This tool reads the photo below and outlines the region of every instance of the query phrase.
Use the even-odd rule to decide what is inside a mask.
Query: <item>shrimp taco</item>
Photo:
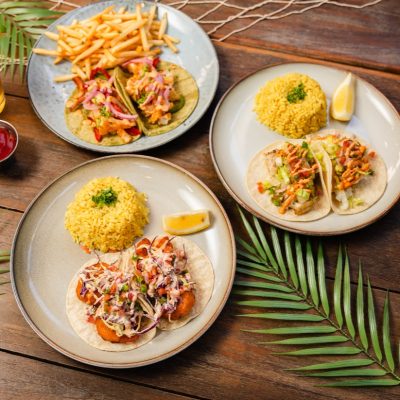
[[[138,116],[132,104],[129,99],[122,99],[116,88],[113,72],[98,68],[91,72],[90,80],[84,81],[79,77],[75,77],[74,80],[76,87],[66,104],[65,113],[66,123],[71,132],[83,140],[87,142],[105,146],[121,145],[136,141],[141,135],[141,131],[138,124]]]
[[[211,296],[214,284],[214,273],[211,263],[208,258],[198,246],[189,240],[181,237],[171,237],[164,234],[151,239],[143,237],[130,251],[130,259],[131,265],[143,292],[151,304],[154,311],[154,316],[158,323],[158,327],[163,330],[171,330],[176,329],[186,324],[202,312],[206,306]]]
[[[99,349],[109,351],[124,351],[138,348],[152,339],[156,332],[156,322],[152,308],[141,291],[133,274],[126,271],[126,256],[119,253],[108,253],[85,263],[71,281],[67,291],[66,308],[68,318],[72,327],[81,338],[90,345]]]
[[[312,148],[303,140],[289,140],[284,142],[278,142],[271,144],[255,155],[249,165],[247,172],[247,187],[252,198],[265,210],[271,214],[282,219],[292,221],[310,221],[322,218],[330,212],[330,203],[323,176],[329,172],[329,157],[316,145]]]
[[[123,99],[124,97],[127,107],[131,100],[140,117],[137,124],[146,136],[153,136],[165,133],[177,127],[187,119],[196,107],[199,96],[197,84],[191,74],[181,67],[172,63],[155,58],[144,57],[134,59],[122,65],[124,69],[116,68],[116,84]]]
[[[385,164],[382,158],[356,135],[346,132],[338,130],[327,130],[308,136],[312,144],[320,144],[326,152],[330,160],[330,177],[326,182],[333,211],[338,214],[354,214],[362,211],[372,206],[384,193],[387,183],[387,173]]]

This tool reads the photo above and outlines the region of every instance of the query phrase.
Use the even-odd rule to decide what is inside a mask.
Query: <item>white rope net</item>
[[[320,7],[333,6],[354,9],[360,9],[378,4],[383,0],[311,0],[268,0],[260,1],[249,6],[237,4],[238,3],[248,4],[250,1],[208,0],[182,0],[178,1],[170,0],[155,0],[155,3],[160,3],[168,5],[188,13],[195,21],[202,25],[213,41],[223,41],[234,35],[247,30],[263,21],[280,19],[303,13]],[[47,0],[56,4],[51,8],[55,9],[62,6],[64,8],[75,8],[80,7],[72,1],[74,0]],[[235,24],[239,23],[241,27],[235,28]],[[226,26],[222,35],[220,35],[220,31]],[[194,16],[200,12],[200,16]]]
[[[257,2],[249,6],[247,0],[182,0],[178,1],[174,0],[155,0],[155,3],[160,3],[168,5],[185,12],[203,27],[212,40],[220,42],[249,29],[268,20],[274,20],[287,18],[293,15],[305,13],[313,9],[329,6],[333,6],[354,9],[360,9],[378,4],[384,0],[280,0],[266,0]],[[73,2],[75,0],[46,0],[53,4],[51,9],[61,9],[67,11],[82,6]],[[15,59],[13,64],[19,64],[19,60]],[[10,61],[7,57],[6,64],[10,64]],[[247,4],[247,6],[238,4],[240,3]],[[25,58],[24,62],[26,65],[27,61]]]

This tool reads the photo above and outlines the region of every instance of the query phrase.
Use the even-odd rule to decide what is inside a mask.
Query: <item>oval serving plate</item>
[[[208,108],[216,92],[219,76],[219,65],[215,50],[207,34],[189,17],[183,13],[171,7],[158,3],[158,16],[168,13],[168,33],[181,41],[178,45],[179,52],[175,54],[165,47],[160,56],[164,60],[180,65],[191,73],[195,80],[199,89],[199,99],[195,109],[189,117],[178,127],[164,134],[151,137],[143,136],[138,140],[125,145],[115,146],[103,146],[89,143],[82,140],[73,134],[66,125],[64,115],[64,109],[66,101],[75,87],[74,82],[54,83],[54,76],[70,74],[70,62],[64,62],[57,65],[53,64],[53,57],[42,56],[32,53],[28,64],[27,77],[28,89],[33,108],[38,116],[47,127],[59,137],[76,146],[94,151],[105,153],[131,153],[143,151],[160,146],[180,136],[188,130],[201,118]],[[70,25],[74,19],[82,20],[100,12],[105,8],[113,5],[117,8],[125,6],[134,11],[137,1],[120,0],[94,3],[74,10],[61,17],[47,29],[52,32],[57,32],[56,25]],[[36,43],[35,47],[53,50],[56,43],[43,35]],[[139,1],[145,4],[145,10],[149,8],[153,3]]]
[[[334,91],[347,75],[345,71],[315,64],[301,63],[289,63],[267,67],[247,76],[231,87],[218,104],[212,120],[210,132],[210,149],[214,165],[220,179],[233,198],[254,215],[276,226],[298,233],[313,235],[337,235],[357,230],[372,223],[384,215],[400,198],[400,140],[400,116],[386,97],[371,84],[356,76],[356,99],[355,112],[351,120],[345,123],[329,119],[326,129],[335,128],[355,133],[366,141],[379,153],[386,163],[388,175],[387,187],[382,197],[370,208],[360,213],[352,215],[337,215],[332,212],[322,219],[309,222],[293,222],[280,219],[264,210],[252,199],[247,190],[245,179],[248,164],[255,154],[270,143],[285,140],[285,137],[269,129],[257,121],[253,107],[255,95],[267,81],[291,72],[296,72],[308,75],[318,82],[327,96],[328,108]]]
[[[34,331],[47,343],[60,352],[81,362],[102,367],[127,368],[151,364],[169,357],[184,349],[200,337],[213,323],[221,311],[229,295],[234,279],[236,254],[232,229],[226,213],[213,193],[198,179],[178,166],[152,157],[132,155],[121,155],[101,158],[82,164],[63,175],[42,191],[30,205],[20,223],[14,238],[11,260],[11,274],[14,294],[21,312]],[[69,282],[81,265],[91,257],[83,252],[64,227],[64,216],[67,206],[73,199],[76,192],[91,179],[106,176],[117,176],[133,184],[136,189],[147,194],[150,211],[150,222],[145,228],[144,235],[154,235],[162,232],[162,215],[189,210],[208,209],[212,217],[211,227],[204,231],[189,236],[208,256],[213,265],[215,280],[212,296],[204,311],[184,327],[174,331],[158,331],[154,339],[138,349],[119,353],[102,351],[88,345],[75,333],[68,321],[65,309],[66,293]]]

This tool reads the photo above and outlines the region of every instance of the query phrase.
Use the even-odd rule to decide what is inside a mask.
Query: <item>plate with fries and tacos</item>
[[[45,125],[59,137],[79,147],[105,153],[125,153],[142,151],[159,146],[173,140],[187,131],[200,119],[209,106],[215,94],[219,76],[219,66],[214,47],[206,34],[195,22],[183,13],[168,6],[144,2],[110,1],[90,5],[72,11],[58,19],[37,42],[29,62],[27,76],[29,93],[34,110]]]

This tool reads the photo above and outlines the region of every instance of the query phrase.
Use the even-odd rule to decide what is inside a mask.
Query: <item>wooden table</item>
[[[301,378],[283,369],[304,365],[303,359],[274,355],[283,348],[274,345],[264,346],[258,344],[261,337],[242,332],[244,321],[234,315],[237,311],[232,296],[212,328],[193,345],[176,356],[152,366],[127,370],[100,369],[81,364],[63,356],[44,343],[26,323],[17,307],[9,285],[1,285],[1,290],[7,293],[0,297],[0,399],[38,399],[139,398],[256,399],[334,399],[400,399],[400,387],[377,389],[330,389],[315,387],[321,381],[311,378]],[[281,20],[264,22],[223,42],[214,42],[221,67],[221,75],[217,95],[209,110],[199,123],[180,139],[144,154],[162,158],[182,166],[197,176],[216,193],[229,215],[235,230],[242,229],[235,204],[218,179],[211,161],[208,142],[210,120],[216,104],[226,90],[243,76],[262,67],[277,63],[302,61],[332,66],[354,72],[381,90],[399,111],[400,107],[400,12],[397,0],[385,0],[378,5],[361,10],[327,6]],[[101,156],[69,145],[45,128],[33,111],[24,85],[6,82],[7,107],[1,117],[15,125],[20,133],[20,144],[14,161],[0,169],[0,248],[10,248],[18,222],[27,206],[41,189],[56,177],[80,163]],[[361,231],[340,237],[322,239],[329,261],[327,273],[331,280],[334,274],[334,257],[339,241],[346,243],[354,265],[360,259],[374,286],[377,305],[381,308],[387,288],[391,290],[392,330],[397,344],[400,336],[400,205],[396,204],[384,218]],[[251,324],[258,327],[277,327],[276,322],[260,321]],[[187,7],[186,12],[193,15],[199,8]],[[352,281],[356,279],[356,268],[352,268]],[[224,32],[217,32],[214,38],[220,37]]]

